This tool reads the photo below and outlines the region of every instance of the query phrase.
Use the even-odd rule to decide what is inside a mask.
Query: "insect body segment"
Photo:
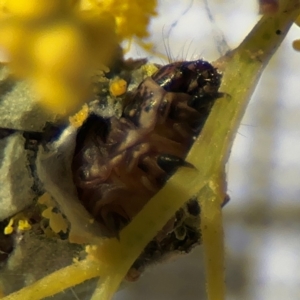
[[[172,92],[179,92],[186,93],[190,95],[197,95],[205,93],[208,87],[212,87],[214,89],[213,93],[217,91],[220,85],[221,76],[213,66],[207,62],[202,60],[196,60],[198,61],[184,62],[176,62],[162,67],[159,71],[152,75],[152,78],[161,86],[167,91]]]
[[[189,62],[177,62],[162,67],[150,77],[143,80],[136,89],[126,95],[122,118],[113,117],[106,119],[96,116],[91,116],[78,132],[75,153],[72,167],[79,198],[86,208],[98,222],[105,226],[115,235],[136,215],[149,200],[164,184],[169,177],[179,166],[192,167],[184,161],[187,153],[195,138],[199,134],[213,104],[219,96],[218,88],[220,84],[221,76],[213,66],[207,62],[200,60]],[[177,226],[183,226],[175,217],[160,234],[163,238]]]

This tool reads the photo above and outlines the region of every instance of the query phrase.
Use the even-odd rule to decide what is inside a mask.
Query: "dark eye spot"
[[[201,210],[198,202],[197,199],[194,199],[190,200],[187,204],[187,209],[189,213],[190,214],[194,216],[196,216],[200,215],[200,212]]]

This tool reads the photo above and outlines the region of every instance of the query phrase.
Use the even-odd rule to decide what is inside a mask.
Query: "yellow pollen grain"
[[[31,229],[31,225],[29,223],[27,219],[22,219],[18,221],[18,229],[21,231],[26,231]]]
[[[46,205],[48,207],[52,206],[52,208],[55,204],[50,195],[51,194],[45,193],[38,199],[38,203],[44,205]]]
[[[146,64],[142,66],[143,71],[145,72],[146,76],[150,76],[154,74],[158,69],[154,64]]]
[[[109,90],[112,96],[119,96],[125,93],[127,89],[127,82],[123,79],[119,79],[112,81],[112,83],[110,85]]]
[[[68,228],[68,224],[62,215],[62,214],[53,212],[50,219],[50,226],[52,230],[56,233],[58,233],[61,231],[64,233],[66,233]]]
[[[11,218],[8,224],[4,229],[4,234],[7,235],[12,234],[14,229],[13,228],[14,219],[12,218]]]
[[[69,121],[71,125],[77,128],[79,128],[87,118],[89,113],[89,109],[87,104],[84,104],[81,110],[74,115],[70,117],[69,116]]]
[[[58,233],[61,231],[65,233],[66,233],[68,228],[68,224],[64,217],[63,217],[61,213],[59,213],[53,212],[53,207],[49,207],[43,211],[42,214],[43,217],[49,219],[49,225],[50,227],[54,233]]]
[[[49,207],[42,212],[42,217],[49,219],[51,218],[52,211],[53,207]]]

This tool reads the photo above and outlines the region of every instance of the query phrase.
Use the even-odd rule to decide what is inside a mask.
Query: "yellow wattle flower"
[[[45,18],[52,15],[57,13],[64,8],[66,8],[66,4],[68,4],[68,1],[54,0],[42,0],[44,1],[36,0],[23,1],[17,0],[6,0],[5,3],[6,9],[8,13],[18,17],[34,19],[39,18]]]
[[[151,18],[157,15],[157,0],[151,0],[147,1],[139,0],[82,0],[80,1],[81,9],[86,10],[94,11],[103,12],[111,14],[115,18],[117,26],[117,32],[119,36],[123,39],[129,39],[135,36],[139,38],[143,38],[149,36],[148,26]]]
[[[7,53],[10,60],[10,68],[15,76],[27,79],[31,82],[38,96],[41,100],[41,104],[55,113],[65,116],[77,111],[88,98],[87,90],[89,83],[89,75],[96,69],[110,64],[122,40],[129,39],[135,36],[140,38],[148,36],[148,26],[150,18],[156,14],[156,1],[152,0],[145,2],[138,0],[109,0],[105,1],[89,0],[29,0],[25,1],[15,0],[0,0],[0,47]]]

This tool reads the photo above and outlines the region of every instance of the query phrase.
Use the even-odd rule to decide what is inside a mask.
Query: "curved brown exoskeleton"
[[[218,91],[222,77],[215,68],[207,62],[202,60],[187,62],[176,62],[162,67],[150,77],[143,80],[135,90],[127,94],[121,118],[112,117],[105,119],[95,115],[91,115],[79,131],[77,137],[77,143],[72,167],[79,198],[86,208],[96,220],[106,227],[112,236],[117,236],[119,231],[136,215],[155,193],[159,190],[178,167],[194,167],[185,162],[185,158],[195,138],[200,132],[214,102],[221,95]],[[168,252],[172,248],[187,252],[192,245],[199,242],[200,236],[197,230],[187,230],[188,226],[182,226],[186,213],[199,219],[200,209],[197,200],[190,200],[187,205],[170,220],[154,240],[149,244],[151,255],[159,248],[163,252]],[[176,236],[178,242],[172,243],[171,233]],[[143,262],[138,259],[136,263],[137,270]]]

